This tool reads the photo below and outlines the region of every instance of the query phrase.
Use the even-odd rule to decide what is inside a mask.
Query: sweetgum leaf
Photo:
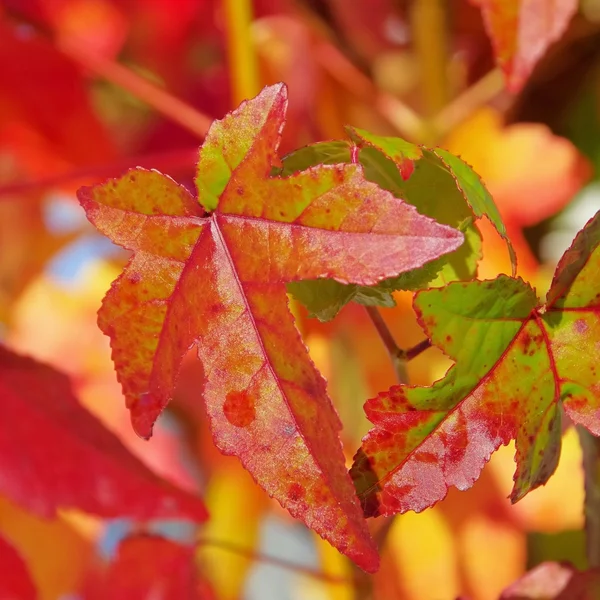
[[[579,0],[471,0],[472,4],[480,7],[487,32],[492,41],[497,62],[504,72],[508,89],[514,93],[519,92],[537,63],[552,43],[558,40],[566,30],[571,19],[577,10]]]
[[[171,485],[154,474],[125,448],[118,438],[80,405],[74,396],[66,376],[45,365],[14,353],[0,345],[0,421],[11,426],[0,427],[0,455],[2,459],[2,475],[0,479],[0,492],[19,505],[42,516],[52,516],[59,507],[72,507],[105,517],[127,516],[140,519],[180,517],[201,521],[207,517],[206,509],[200,499]]]
[[[37,592],[26,565],[23,559],[8,541],[0,536],[0,598],[8,600],[35,600],[37,597]]]
[[[442,379],[429,387],[395,386],[365,404],[366,415],[376,426],[365,438],[350,471],[367,515],[392,514],[409,510],[421,511],[444,497],[450,485],[464,490],[473,484],[492,452],[512,439],[516,439],[516,471],[511,499],[514,503],[534,488],[545,483],[556,467],[561,445],[561,402],[571,419],[596,435],[600,435],[600,388],[598,381],[600,350],[600,212],[580,232],[559,263],[545,304],[540,304],[533,289],[519,279],[502,276],[493,281],[455,282],[444,288],[417,293],[414,303],[421,325],[434,343],[456,362]]]
[[[330,278],[342,283],[371,285],[456,249],[464,240],[461,233],[418,214],[415,209],[365,180],[359,165],[319,166],[284,177],[272,177],[287,104],[286,87],[275,84],[212,126],[201,149],[197,181],[200,203],[215,212],[206,215],[190,193],[162,174],[136,169],[118,180],[79,191],[79,199],[92,223],[115,242],[133,251],[133,257],[104,299],[98,325],[110,337],[114,361],[136,432],[149,438],[154,421],[172,397],[178,370],[188,349],[195,346],[205,374],[203,393],[216,445],[225,453],[236,455],[259,484],[282,505],[367,570],[376,570],[378,558],[347,473],[339,437],[340,421],[326,393],[324,381],[312,363],[288,308],[285,284],[303,279]]]

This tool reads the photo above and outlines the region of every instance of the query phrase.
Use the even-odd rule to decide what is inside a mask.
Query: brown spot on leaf
[[[295,502],[304,498],[306,492],[303,486],[297,482],[293,482],[288,489],[288,495],[291,500]]]
[[[240,392],[234,391],[227,394],[223,407],[224,415],[231,424],[237,427],[246,427],[252,423],[256,418],[256,414],[254,398],[246,390]]]

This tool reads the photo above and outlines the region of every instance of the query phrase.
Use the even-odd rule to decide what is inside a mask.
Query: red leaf
[[[140,535],[128,538],[121,542],[117,555],[105,572],[93,573],[86,582],[83,595],[86,600],[146,600],[152,598],[152,600],[212,600],[215,596],[197,574],[194,558],[195,552],[194,547],[184,546],[158,536]]]
[[[0,597],[3,600],[34,600],[37,596],[36,590],[30,576],[27,568],[23,560],[17,552],[4,538],[0,537]]]
[[[578,6],[578,0],[471,0],[472,3],[480,7],[488,34],[492,40],[497,62],[504,72],[507,80],[507,86],[509,90],[516,93],[522,88],[536,64],[551,44],[559,39],[566,29]]]
[[[0,22],[0,71],[2,75],[2,86],[0,90],[0,103],[3,109],[0,115],[0,134],[5,129],[16,128],[21,121],[34,129],[46,142],[50,151],[75,164],[93,164],[111,159],[115,154],[113,145],[106,131],[93,110],[88,98],[82,74],[69,60],[48,42],[37,36],[29,29],[22,27],[12,27],[4,22]],[[40,161],[39,170],[49,168]]]
[[[0,421],[5,424],[0,430],[0,454],[3,468],[0,474],[0,492],[22,506],[43,516],[51,516],[59,506],[69,506],[106,517],[129,516],[144,519],[159,517],[186,517],[198,521],[206,519],[206,511],[200,499],[178,489],[156,476],[126,449],[120,441],[78,403],[71,390],[67,377],[49,367],[28,358],[20,356],[0,346]]]
[[[155,420],[171,398],[181,362],[188,349],[195,345],[206,375],[204,394],[217,446],[226,454],[236,454],[259,483],[285,507],[368,571],[377,568],[377,555],[348,477],[339,437],[340,421],[325,391],[325,383],[311,361],[288,308],[285,283],[302,279],[333,278],[341,282],[368,285],[417,267],[461,245],[463,234],[418,214],[415,209],[363,179],[361,166],[347,164],[317,167],[285,177],[269,177],[274,165],[287,103],[285,86],[275,85],[213,125],[201,149],[197,180],[200,202],[213,213],[207,216],[189,193],[164,175],[139,169],[104,185],[79,190],[78,196],[91,222],[118,244],[134,251],[134,256],[106,296],[99,314],[99,326],[111,339],[114,360],[137,433],[149,438]]]

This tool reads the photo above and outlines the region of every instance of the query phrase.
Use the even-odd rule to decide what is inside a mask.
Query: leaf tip
[[[165,403],[160,401],[150,392],[144,392],[129,405],[131,424],[136,434],[141,438],[147,441],[152,437],[154,425],[158,417],[164,408]]]

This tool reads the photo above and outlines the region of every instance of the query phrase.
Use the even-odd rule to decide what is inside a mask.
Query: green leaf
[[[499,234],[506,242],[513,269],[512,275],[515,276],[516,272],[517,258],[513,247],[508,237],[506,229],[499,212],[491,196],[479,177],[472,168],[460,158],[441,148],[436,148],[434,151],[448,167],[455,179],[457,185],[463,192],[468,203],[477,217],[486,216],[496,229]]]
[[[470,280],[475,275],[481,252],[481,237],[475,224],[473,211],[465,199],[464,193],[457,185],[455,178],[441,158],[432,152],[396,138],[376,137],[362,130],[347,128],[352,138],[358,140],[368,140],[378,147],[366,146],[360,149],[359,156],[366,178],[417,208],[420,213],[459,230],[465,234],[465,242],[458,250],[426,264],[422,267],[383,281],[374,287],[336,285],[320,280],[299,282],[288,286],[288,291],[309,310],[310,314],[324,321],[332,319],[346,303],[352,301],[363,304],[387,307],[394,306],[392,293],[397,290],[414,290],[443,285],[455,280]],[[287,175],[320,163],[335,164],[352,161],[352,146],[343,140],[316,144],[302,148],[285,157],[278,174]],[[384,152],[394,157],[397,162],[388,157]]]
[[[334,280],[318,280],[291,282],[286,285],[287,292],[304,305],[308,309],[310,317],[315,317],[322,321],[328,321],[334,318],[339,311],[349,302],[356,297],[356,290],[357,286],[352,284],[348,285],[342,284]]]
[[[360,162],[364,166],[366,178],[416,207],[419,213],[430,217],[441,223],[451,226],[465,233],[465,242],[459,249],[427,266],[431,278],[424,278],[421,270],[415,272],[412,277],[402,277],[397,280],[395,289],[417,289],[446,284],[455,280],[470,280],[475,276],[478,262],[481,254],[481,237],[473,222],[474,215],[462,192],[457,186],[455,180],[442,160],[434,153],[426,149],[422,149],[422,157],[414,163],[413,171],[408,179],[404,179],[397,163],[374,147],[366,146],[360,150]],[[386,147],[391,152],[391,142],[387,142]],[[399,139],[399,144],[402,148],[406,143]]]
[[[282,166],[274,169],[273,175],[284,176],[288,176],[299,171],[303,171],[320,164],[339,164],[351,162],[351,146],[349,142],[342,140],[321,142],[306,146],[294,151],[286,156],[282,159]]]

